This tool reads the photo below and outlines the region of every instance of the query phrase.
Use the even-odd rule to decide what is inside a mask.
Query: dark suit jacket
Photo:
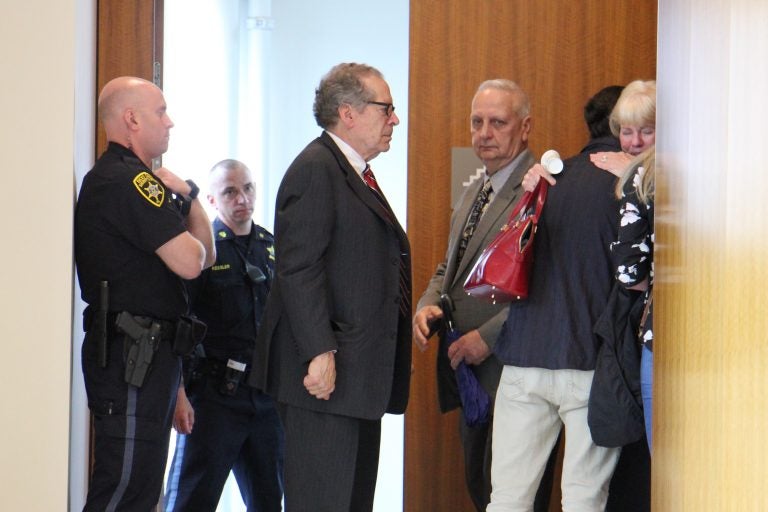
[[[394,216],[387,213],[327,133],[323,133],[300,153],[286,172],[277,194],[275,227],[276,273],[259,334],[249,383],[268,392],[280,402],[311,410],[367,419],[380,419],[385,412],[404,413],[407,404],[411,362],[411,321],[400,314],[399,272],[402,253],[406,267],[407,287],[410,296],[410,250],[406,235]],[[312,357],[336,349],[336,387],[329,400],[318,400],[307,392],[302,383]]]
[[[470,241],[460,264],[456,265],[458,246],[472,205],[482,185],[482,180],[477,180],[465,190],[452,214],[448,246],[445,259],[437,268],[417,306],[417,310],[427,305],[439,305],[440,293],[449,293],[455,306],[454,317],[457,329],[464,333],[477,328],[482,337],[492,350],[507,314],[507,306],[501,303],[493,304],[470,297],[464,292],[463,285],[476,261],[484,249],[497,235],[523,192],[521,185],[522,178],[535,161],[530,151],[526,149],[521,155],[503,188],[495,193],[495,197],[485,212]],[[438,395],[441,409],[444,413],[461,405],[456,389],[455,376],[447,357],[447,347],[441,339],[437,361]],[[492,355],[480,365],[473,368],[483,386],[493,400],[503,365]]]
[[[611,173],[599,169],[590,162],[590,154],[599,151],[614,151],[618,149],[616,138],[606,137],[592,140],[579,154],[564,161],[564,169],[556,178],[558,183],[549,189],[543,212],[538,225],[534,248],[534,260],[528,299],[510,306],[508,316],[495,346],[496,357],[509,366],[594,371],[599,340],[592,328],[605,309],[614,280],[614,270],[609,245],[616,240],[619,221],[619,203],[614,194],[616,179]]]

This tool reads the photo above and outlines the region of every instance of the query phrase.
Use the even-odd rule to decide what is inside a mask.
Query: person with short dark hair
[[[613,279],[613,268],[609,245],[615,239],[618,222],[618,204],[613,194],[616,178],[590,163],[590,153],[619,149],[616,138],[608,135],[590,141],[580,154],[566,160],[556,185],[550,188],[538,226],[528,299],[510,304],[507,318],[495,347],[495,353],[504,365],[496,398],[493,437],[492,492],[488,512],[530,511],[549,454],[563,426],[566,432],[561,482],[563,510],[603,511],[606,507],[609,484],[621,449],[600,447],[593,442],[587,421],[587,407],[599,342],[592,328],[606,306]],[[555,183],[541,165],[537,164],[524,177],[524,188],[531,190],[539,176],[547,176],[551,184]]]
[[[345,63],[333,67],[322,79],[315,93],[314,114],[324,132],[301,152],[286,171],[277,193],[275,223],[276,273],[258,337],[250,383],[276,398],[285,430],[285,505],[288,512],[363,512],[372,510],[377,476],[382,416],[386,413],[402,414],[407,406],[411,366],[411,278],[409,241],[370,170],[369,162],[390,148],[394,128],[399,122],[389,87],[379,70],[365,64]]]
[[[610,121],[610,116],[616,103],[625,86],[617,85],[612,85],[604,88],[588,100],[584,107],[584,118],[590,135],[590,139],[596,139],[612,135]]]
[[[250,170],[240,161],[229,159],[216,163],[210,172],[208,200],[218,213],[212,224],[217,256],[215,264],[189,285],[192,312],[208,325],[206,335],[198,353],[186,361],[185,381],[179,389],[173,425],[179,433],[166,489],[165,511],[215,511],[230,470],[234,473],[246,509],[261,512],[279,512],[282,508],[282,476],[283,432],[273,398],[245,383],[250,370],[254,344],[273,277],[274,261],[274,238],[267,230],[252,221],[256,191]]]

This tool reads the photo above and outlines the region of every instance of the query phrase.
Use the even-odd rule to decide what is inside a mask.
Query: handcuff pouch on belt
[[[182,315],[179,319],[176,326],[175,336],[173,342],[173,350],[176,355],[183,357],[192,355],[197,345],[201,343],[205,335],[207,328],[206,324],[194,317],[186,315]]]

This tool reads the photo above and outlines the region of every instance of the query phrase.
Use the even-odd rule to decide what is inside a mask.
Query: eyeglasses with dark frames
[[[395,106],[391,103],[387,103],[375,101],[367,101],[366,103],[380,106],[385,108],[384,112],[387,117],[391,117],[393,114],[395,110]]]

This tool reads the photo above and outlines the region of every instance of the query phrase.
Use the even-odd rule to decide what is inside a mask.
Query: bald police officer
[[[181,365],[172,343],[188,338],[189,329],[178,328],[192,324],[180,318],[187,313],[188,305],[182,279],[192,279],[216,259],[209,221],[197,198],[198,187],[163,168],[151,171],[152,160],[166,152],[172,123],[166,112],[166,104],[161,90],[149,81],[133,77],[119,77],[106,84],[99,97],[98,108],[109,146],[85,177],[80,192],[75,217],[75,256],[83,300],[87,303],[84,321],[86,335],[82,350],[84,380],[95,427],[93,474],[84,511],[150,511],[159,500]]]

